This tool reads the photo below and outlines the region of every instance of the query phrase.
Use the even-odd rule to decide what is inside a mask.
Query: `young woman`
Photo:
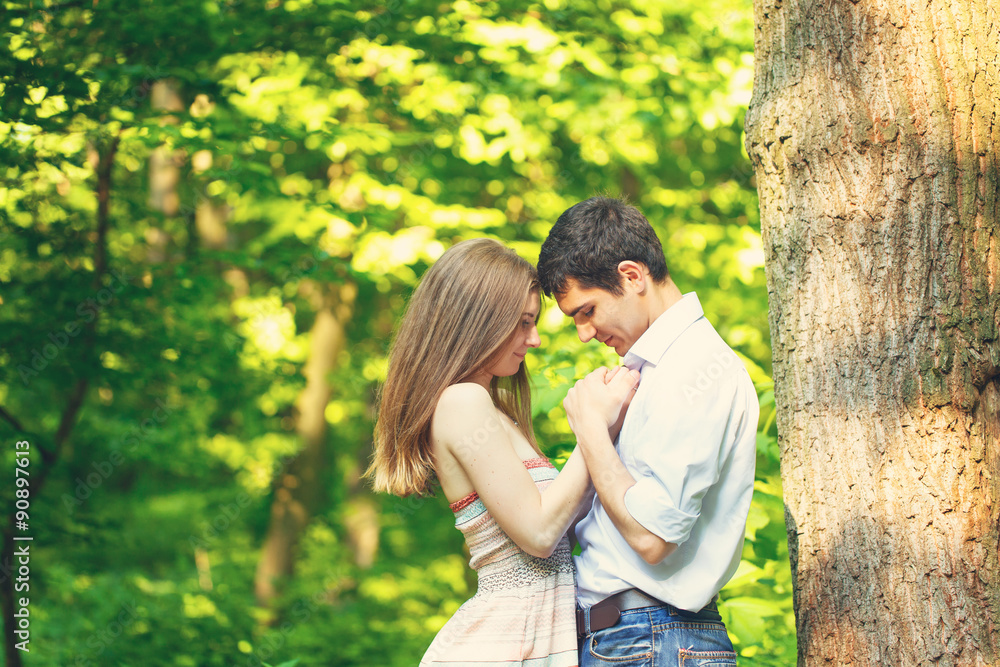
[[[568,667],[577,665],[574,574],[566,532],[589,496],[589,478],[581,453],[573,452],[560,474],[540,452],[532,430],[529,387],[523,361],[528,350],[538,346],[539,286],[534,268],[508,248],[490,239],[475,239],[454,245],[427,271],[411,299],[392,348],[375,431],[375,456],[370,472],[376,489],[402,496],[427,493],[436,479],[455,514],[457,528],[464,533],[479,580],[478,591],[443,627],[419,664],[531,665],[535,667]],[[638,380],[638,375],[621,372],[607,383],[602,409],[609,426],[618,419]]]

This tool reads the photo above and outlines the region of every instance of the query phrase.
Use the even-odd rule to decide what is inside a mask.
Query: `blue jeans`
[[[649,607],[624,611],[616,625],[592,633],[580,639],[579,651],[580,667],[697,667],[736,666],[736,654],[714,602],[697,613],[677,609],[671,606]]]

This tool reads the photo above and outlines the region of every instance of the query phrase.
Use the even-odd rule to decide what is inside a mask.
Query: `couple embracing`
[[[376,426],[373,474],[377,489],[401,495],[428,492],[435,480],[450,503],[459,530],[464,534],[479,581],[477,593],[441,629],[419,664],[557,667],[601,665],[736,665],[736,656],[716,606],[717,594],[738,567],[753,487],[758,401],[743,365],[706,319],[695,293],[682,295],[669,276],[660,242],[642,212],[619,200],[597,196],[571,207],[560,216],[542,247],[537,270],[509,249],[489,239],[468,240],[449,249],[426,273],[412,297],[393,344]],[[624,366],[591,372],[570,390],[563,404],[578,444],[559,474],[535,443],[524,356],[541,342],[536,328],[541,292],[554,297],[561,311],[572,319],[583,343],[594,339],[615,349]],[[568,532],[580,543],[580,555],[572,556]]]

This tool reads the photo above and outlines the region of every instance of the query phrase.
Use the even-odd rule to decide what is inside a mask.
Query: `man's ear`
[[[630,260],[624,260],[619,263],[617,268],[619,277],[623,285],[630,284],[640,294],[644,292],[648,278],[648,269],[644,264]]]

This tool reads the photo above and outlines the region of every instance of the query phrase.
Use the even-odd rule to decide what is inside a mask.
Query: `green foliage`
[[[741,657],[741,664],[777,667],[794,663],[796,659],[795,624],[791,595],[792,591],[779,468],[779,454],[774,431],[774,405],[773,392],[767,384],[757,383],[761,406],[761,422],[757,437],[757,464],[753,502],[748,518],[743,557],[737,572],[721,593],[720,610]]]
[[[359,478],[369,457],[374,397],[394,324],[419,276],[450,244],[476,235],[504,240],[533,262],[551,223],[567,206],[601,191],[628,194],[654,224],[681,290],[697,290],[710,319],[745,360],[762,395],[757,487],[741,569],[723,594],[722,608],[745,664],[788,665],[795,654],[790,585],[769,384],[770,354],[757,204],[741,137],[752,72],[750,4],[744,0],[476,2],[294,0],[41,2],[5,0],[0,28],[0,405],[25,431],[0,418],[0,442],[32,441],[32,474],[44,478],[33,492],[32,650],[26,665],[413,665],[440,626],[476,588],[443,498],[370,498]],[[254,607],[253,578],[268,520],[273,482],[302,445],[293,430],[318,287],[347,293],[343,348],[331,380],[325,498],[298,550],[297,568],[275,615]],[[542,349],[530,358],[538,441],[558,461],[573,447],[560,401],[573,380],[597,365],[616,362],[608,351],[580,344],[560,311],[548,302],[541,317]],[[359,563],[354,532],[366,500],[377,504],[380,546],[374,564]],[[100,164],[111,161],[106,239],[98,236]],[[177,179],[156,196],[151,163],[175,163]],[[211,212],[225,222],[221,241],[212,239]],[[69,409],[77,386],[85,386],[80,412]],[[64,443],[56,436],[68,415],[71,428]],[[4,443],[2,459],[9,471],[14,451]]]

